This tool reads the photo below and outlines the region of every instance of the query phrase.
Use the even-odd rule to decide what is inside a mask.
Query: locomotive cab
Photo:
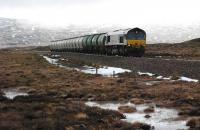
[[[145,31],[142,31],[144,30],[138,28],[134,28],[134,29],[129,30],[126,35],[127,43],[127,53],[135,56],[141,56],[143,55],[145,51],[146,41],[146,35]]]

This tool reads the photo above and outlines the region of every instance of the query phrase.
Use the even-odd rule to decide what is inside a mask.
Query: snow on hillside
[[[66,27],[44,27],[34,24],[32,24],[24,20],[20,20],[4,18],[0,18],[0,47],[17,46],[22,46],[35,45],[33,46],[42,45],[46,45],[50,44],[50,41],[58,39],[62,39],[88,34],[98,33],[110,31],[127,28],[127,27],[107,25],[95,26],[84,26],[66,25]],[[153,26],[149,26],[139,27],[143,29],[147,32],[147,42],[148,44],[155,43],[173,43],[180,42],[200,37],[200,26],[196,25],[192,26],[194,27],[183,27],[179,26],[175,27],[172,26],[170,27]]]

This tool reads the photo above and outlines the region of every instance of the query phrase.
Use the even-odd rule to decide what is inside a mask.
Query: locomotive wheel
[[[110,55],[108,56],[112,55],[112,49],[109,45],[109,47],[107,47],[107,55]]]

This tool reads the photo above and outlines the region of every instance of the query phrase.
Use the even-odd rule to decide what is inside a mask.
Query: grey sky
[[[135,26],[154,25],[190,25],[200,23],[200,7],[199,9],[200,1],[198,0],[0,0],[0,17],[14,18],[21,19],[27,19],[27,20],[47,25],[65,26],[70,24],[81,25],[98,25],[102,24],[111,25]]]
[[[102,0],[0,0],[0,7],[28,7],[26,6],[30,7],[30,6],[32,7],[43,6],[47,7],[45,6],[53,6],[57,5],[59,6],[63,5],[66,6],[70,5],[68,6],[75,4],[87,4],[89,2],[97,2]]]

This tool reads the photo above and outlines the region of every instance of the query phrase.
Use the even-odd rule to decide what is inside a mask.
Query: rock
[[[134,121],[133,126],[135,129],[144,130],[151,130],[151,125],[144,123],[139,122],[135,122]]]
[[[140,104],[144,104],[144,100],[142,99],[136,98],[134,98],[130,100],[131,103],[139,105]]]
[[[153,113],[155,111],[154,106],[149,106],[148,108],[144,109],[144,112],[147,113]]]
[[[9,100],[7,98],[1,95],[0,96],[0,101],[4,101]]]
[[[150,118],[152,116],[148,115],[143,116],[146,118]]]
[[[134,107],[128,106],[119,106],[118,109],[121,113],[132,113],[137,111],[138,110]]]
[[[190,129],[194,130],[192,129],[196,130],[199,130],[200,128],[200,117],[196,118],[193,118],[188,121],[186,125],[190,127]]]

